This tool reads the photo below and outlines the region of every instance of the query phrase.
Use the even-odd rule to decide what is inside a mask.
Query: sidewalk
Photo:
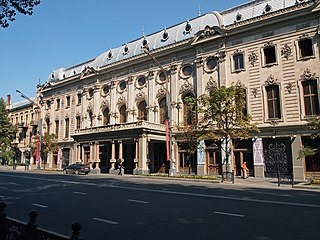
[[[246,179],[239,177],[235,177],[234,185],[238,185],[244,187],[256,187],[273,188],[292,189],[292,185],[289,181],[286,183],[282,183],[278,187],[278,178],[260,178],[250,177]],[[160,176],[152,175],[154,176],[138,175],[124,175],[120,178],[145,178],[161,180],[175,181],[200,182],[204,183],[221,184],[232,184],[232,182],[221,182],[221,179],[212,179],[190,178],[168,177]],[[30,172],[35,173],[39,172],[51,174],[50,173],[56,174],[60,172],[55,171],[45,170],[28,170],[26,171],[22,169],[13,170],[13,166],[8,166],[0,165],[0,171],[18,172]],[[308,185],[308,181],[306,180],[304,181],[295,181],[293,189],[307,189],[316,191],[320,191],[320,185]],[[88,173],[90,174],[88,176],[95,176],[104,177],[102,176],[110,177],[114,175],[106,174],[97,174],[97,175]]]

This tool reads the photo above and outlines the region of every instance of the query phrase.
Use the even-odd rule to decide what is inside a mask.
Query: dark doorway
[[[234,167],[235,175],[237,176],[241,176],[241,166],[245,161],[247,166],[249,170],[249,176],[254,176],[254,165],[253,158],[252,141],[250,140],[235,140],[234,143],[234,152],[233,150],[234,156]]]
[[[106,143],[104,144],[100,144],[100,157],[99,155],[100,161],[100,165],[101,173],[109,173],[109,169],[111,168],[110,158],[111,160],[111,145],[110,143]]]
[[[149,154],[150,158],[150,172],[153,173],[168,173],[169,164],[167,160],[166,159],[166,147],[164,142],[155,142],[150,144],[150,150]]]

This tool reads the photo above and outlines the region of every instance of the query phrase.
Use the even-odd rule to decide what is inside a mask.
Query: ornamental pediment
[[[80,78],[83,78],[88,76],[97,74],[97,70],[94,69],[94,68],[90,66],[86,66],[81,73]]]
[[[223,30],[216,26],[211,27],[207,25],[204,29],[198,32],[195,36],[192,41],[192,45],[194,45],[208,41],[219,38],[225,36],[225,32]]]

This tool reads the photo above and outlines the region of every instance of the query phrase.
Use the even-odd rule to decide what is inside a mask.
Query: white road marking
[[[214,214],[224,215],[228,216],[239,217],[245,217],[245,215],[235,214],[231,213],[221,212],[215,211]]]
[[[76,191],[72,193],[82,195],[87,195],[87,193],[81,192],[76,192]]]
[[[0,195],[1,198],[4,198],[6,196]]]
[[[314,204],[294,202],[274,201],[270,200],[256,199],[254,198],[250,199],[246,199],[234,197],[230,197],[221,195],[215,195],[195,193],[181,192],[165,190],[160,190],[143,188],[131,187],[119,186],[113,185],[109,185],[105,187],[111,188],[115,188],[129,190],[149,192],[153,192],[178,195],[184,196],[203,197],[207,198],[220,199],[236,201],[251,202],[267,204],[279,205],[299,207],[320,208],[320,204]],[[63,183],[79,185],[96,186],[102,186],[99,184],[86,182],[74,181],[61,180],[61,179],[57,180],[53,179],[42,178],[23,176],[7,174],[0,173],[0,176],[5,176],[15,178],[21,178],[39,180],[52,182],[56,182]]]
[[[147,204],[150,202],[138,200],[128,199],[129,202],[133,202],[138,203]]]
[[[0,187],[1,190],[7,190],[9,188],[5,187]]]
[[[119,223],[114,221],[98,218],[93,218],[93,220],[94,220],[106,223],[114,225],[117,225]]]
[[[43,205],[39,204],[35,204],[37,203],[31,205],[42,208],[48,208],[48,206]]]

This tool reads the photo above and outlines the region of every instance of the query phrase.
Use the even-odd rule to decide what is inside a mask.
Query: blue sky
[[[159,1],[133,0],[112,1],[104,0],[42,0],[40,5],[36,6],[32,16],[17,15],[17,20],[11,23],[8,29],[0,28],[0,96],[6,100],[6,95],[11,94],[13,103],[23,100],[14,90],[18,89],[29,97],[35,96],[36,86],[39,82],[44,83],[52,71],[61,67],[67,68],[94,58],[110,49],[141,37],[143,29],[146,35],[199,16],[199,5],[202,14],[213,11],[221,11],[246,2],[250,0],[163,0]]]

